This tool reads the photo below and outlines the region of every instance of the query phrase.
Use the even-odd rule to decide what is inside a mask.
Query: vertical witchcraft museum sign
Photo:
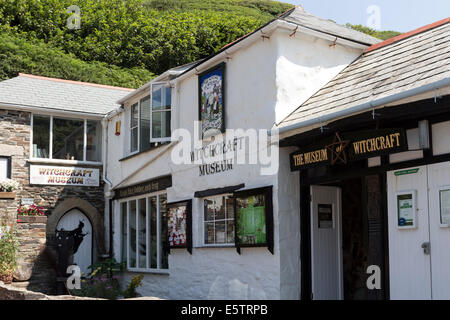
[[[201,123],[201,138],[212,136],[225,131],[225,92],[224,88],[225,80],[225,63],[222,63],[206,71],[199,75],[199,120]]]

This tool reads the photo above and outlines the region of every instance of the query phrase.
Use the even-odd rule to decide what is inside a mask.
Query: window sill
[[[162,147],[162,146],[170,144],[170,141],[166,142],[157,143],[159,144],[154,146],[153,146],[146,150],[133,153],[118,160],[119,162],[128,160],[135,157]]]
[[[224,245],[204,245],[196,247],[193,248],[198,249],[202,249],[204,248],[208,249],[221,248],[231,248],[235,249],[236,248],[235,244],[231,244],[227,245],[223,244]]]
[[[153,270],[149,269],[136,269],[130,268],[126,270],[126,272],[131,273],[138,273],[149,274],[162,275],[166,275],[168,276],[170,274],[168,269],[157,269]]]
[[[36,158],[32,158],[27,160],[27,162],[32,163],[56,164],[66,165],[70,164],[71,165],[85,165],[102,166],[102,162],[87,161],[73,160],[53,159]]]

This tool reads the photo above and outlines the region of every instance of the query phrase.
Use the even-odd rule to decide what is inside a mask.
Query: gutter
[[[59,109],[44,107],[25,105],[14,104],[10,103],[0,102],[0,106],[5,109],[23,111],[27,112],[36,113],[38,110],[40,114],[47,114],[63,116],[80,117],[93,120],[100,120],[104,118],[106,114],[98,114],[80,111],[67,111]]]
[[[322,125],[333,120],[350,116],[354,114],[363,112],[375,109],[391,103],[400,100],[421,94],[431,91],[440,89],[444,87],[450,86],[450,78],[446,78],[439,81],[435,82],[416,88],[408,90],[392,95],[378,99],[352,107],[315,118],[303,121],[279,128],[279,134],[286,133],[286,132],[296,130],[310,126],[318,125]]]

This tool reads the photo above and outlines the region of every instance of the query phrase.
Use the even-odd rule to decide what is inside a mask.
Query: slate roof
[[[79,112],[84,114],[103,115],[120,106],[115,102],[135,89],[115,87],[83,82],[74,81],[43,77],[24,74],[20,74],[16,77],[0,82],[0,106],[15,105],[19,105],[29,107],[44,108],[48,110]]]
[[[450,19],[445,19],[426,28],[421,28],[419,33],[414,32],[389,40],[384,43],[377,44],[367,50],[364,54],[351,64],[292,113],[278,124],[279,128],[315,118],[319,118],[324,115],[349,108],[398,93],[416,88],[450,77]]]
[[[302,6],[297,6],[296,8],[287,12],[279,17],[278,19],[282,20],[313,30],[356,42],[366,45],[372,45],[381,42],[381,40],[363,33],[338,24],[332,21],[317,17],[303,10]]]

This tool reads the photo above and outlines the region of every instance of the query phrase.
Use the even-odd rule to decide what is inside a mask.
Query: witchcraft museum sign
[[[347,164],[348,161],[354,161],[407,150],[407,143],[406,134],[404,129],[380,129],[375,130],[355,132],[340,134],[336,131],[335,135],[320,142],[302,149],[291,154],[290,159],[291,171],[295,171],[323,165],[333,165],[337,163]]]

